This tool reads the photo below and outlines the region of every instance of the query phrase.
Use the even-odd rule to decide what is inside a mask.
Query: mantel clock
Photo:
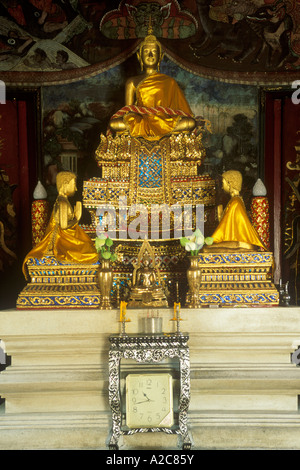
[[[188,340],[188,334],[174,334],[164,335],[146,334],[136,335],[115,335],[110,337],[111,346],[109,353],[109,401],[112,414],[112,429],[109,444],[109,449],[118,450],[118,441],[121,435],[132,435],[136,433],[155,432],[163,432],[169,434],[177,434],[183,449],[191,449],[191,444],[187,424],[187,419],[190,396],[190,372]]]
[[[126,423],[129,428],[170,427],[174,424],[173,407],[173,387],[171,374],[158,373],[154,374],[129,374],[126,378]]]

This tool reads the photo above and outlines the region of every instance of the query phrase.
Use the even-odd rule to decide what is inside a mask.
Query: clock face
[[[129,374],[126,378],[126,423],[128,427],[133,428],[171,427],[173,424],[173,401],[172,378],[171,374],[159,373],[154,374]]]

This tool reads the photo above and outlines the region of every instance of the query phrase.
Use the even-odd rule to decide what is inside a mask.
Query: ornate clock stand
[[[191,448],[191,441],[188,432],[187,420],[190,397],[190,372],[189,349],[187,344],[189,337],[187,334],[178,333],[151,335],[139,334],[131,335],[127,334],[113,335],[109,337],[111,345],[109,353],[109,401],[112,413],[112,430],[109,445],[109,450],[118,450],[118,441],[121,435],[129,435],[141,432],[157,432],[161,431],[170,434],[176,434],[181,437],[182,443],[182,449],[187,450]],[[145,427],[129,429],[126,425],[122,425],[122,408],[120,386],[120,367],[121,359],[128,359],[133,360],[140,364],[158,364],[164,360],[175,358],[179,358],[180,380],[180,388],[178,410],[178,422],[174,425],[170,427]]]

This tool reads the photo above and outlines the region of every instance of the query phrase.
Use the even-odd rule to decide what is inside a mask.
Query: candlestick
[[[119,321],[122,322],[126,321],[127,322],[131,320],[127,319],[126,318],[126,310],[127,302],[123,301],[121,301],[120,304],[120,317]]]
[[[120,320],[119,320],[122,325],[121,334],[122,335],[126,335],[125,328],[125,324],[126,322],[130,322],[130,319],[126,319],[126,308],[127,302],[123,301],[121,301],[120,304]]]
[[[176,283],[176,302],[179,303],[179,284],[177,280]]]
[[[181,335],[182,333],[180,331],[180,321],[182,321],[182,319],[180,317],[180,302],[176,303],[175,301],[174,306],[174,316],[171,321],[176,321],[176,325],[177,329],[176,333],[177,335]]]
[[[176,334],[179,335],[181,335],[180,328],[180,320],[181,322],[180,313],[180,303],[177,303],[176,308],[176,316],[177,330]]]
[[[116,285],[116,302],[117,306],[120,305],[120,280],[117,280]]]
[[[180,308],[181,306],[180,302],[176,303],[175,301],[174,303],[174,318],[173,316],[172,321],[177,321],[177,310],[179,315],[180,312]],[[180,320],[181,322],[181,319]]]

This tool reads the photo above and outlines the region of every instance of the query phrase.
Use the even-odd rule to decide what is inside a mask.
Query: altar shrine
[[[299,166],[295,96],[279,87],[296,78],[299,66],[295,5],[275,2],[260,6],[216,2],[163,0],[121,0],[113,11],[109,2],[87,6],[80,2],[30,2],[8,8],[3,3],[0,12],[3,27],[0,67],[12,90],[35,77],[43,90],[34,103],[40,119],[26,134],[24,124],[31,117],[29,105],[11,100],[10,117],[17,116],[19,146],[15,154],[7,152],[8,128],[0,115],[7,137],[0,132],[0,158],[10,154],[12,168],[19,161],[18,213],[25,207],[23,170],[33,175],[29,187],[34,199],[22,214],[21,234],[31,218],[30,243],[19,266],[23,282],[12,309],[0,311],[0,449],[91,449],[115,451],[164,450],[172,451],[260,449],[299,449],[299,361],[300,339],[298,298]],[[13,186],[6,183],[0,222],[0,271],[17,258],[15,247],[7,242],[7,228],[13,217]],[[35,22],[29,21],[29,11],[35,11]],[[32,148],[40,157],[32,161]],[[287,126],[287,114],[295,116]],[[43,133],[33,139],[37,128]],[[215,36],[224,38],[216,45]]]
[[[272,281],[272,253],[262,254],[266,247],[248,216],[240,192],[242,188],[242,177],[240,172],[231,170],[222,175],[224,190],[233,197],[219,218],[219,226],[212,235],[209,250],[222,252],[221,256],[204,257],[198,253],[205,241],[197,249],[198,267],[191,276],[184,260],[184,251],[178,241],[186,234],[204,228],[208,213],[215,205],[215,183],[209,174],[201,174],[200,169],[205,157],[205,149],[202,141],[203,133],[210,124],[204,120],[195,120],[183,93],[173,79],[159,72],[159,66],[163,55],[161,46],[149,25],[149,33],[141,43],[137,54],[143,74],[132,78],[126,83],[125,106],[111,117],[106,137],[102,133],[95,157],[103,177],[86,180],[83,184],[83,206],[89,210],[92,223],[83,229],[76,225],[76,231],[66,235],[66,229],[73,224],[73,213],[70,207],[69,222],[62,222],[62,216],[54,217],[63,211],[62,199],[75,193],[76,185],[71,177],[73,188],[61,189],[61,183],[57,183],[59,194],[53,215],[54,229],[47,229],[45,237],[26,257],[35,269],[30,268],[32,283],[24,288],[17,301],[18,308],[59,307],[96,307],[100,305],[95,286],[95,265],[90,272],[85,263],[97,265],[96,251],[89,242],[105,232],[116,241],[117,260],[108,268],[113,271],[111,293],[117,306],[121,298],[127,301],[134,286],[132,282],[133,268],[143,238],[155,241],[160,250],[155,252],[155,245],[148,262],[157,263],[162,273],[162,289],[160,306],[172,305],[176,300],[194,308],[203,305],[278,305],[279,295]],[[63,267],[51,273],[42,269],[49,264],[48,255],[53,255]],[[87,277],[79,276],[78,263],[86,270]],[[188,291],[178,287],[184,279],[188,279]],[[67,289],[65,285],[65,271],[66,267],[70,275]],[[238,255],[245,250],[253,252],[251,257]],[[133,236],[129,233],[132,225],[139,228]],[[81,208],[79,216],[74,212],[77,224],[81,216]],[[235,256],[229,256],[228,251],[236,250]],[[51,237],[54,242],[53,248],[48,244]],[[58,282],[59,271],[64,282]],[[43,262],[37,262],[35,258],[42,258]],[[257,294],[249,295],[253,288]],[[174,251],[174,243],[179,245]]]

